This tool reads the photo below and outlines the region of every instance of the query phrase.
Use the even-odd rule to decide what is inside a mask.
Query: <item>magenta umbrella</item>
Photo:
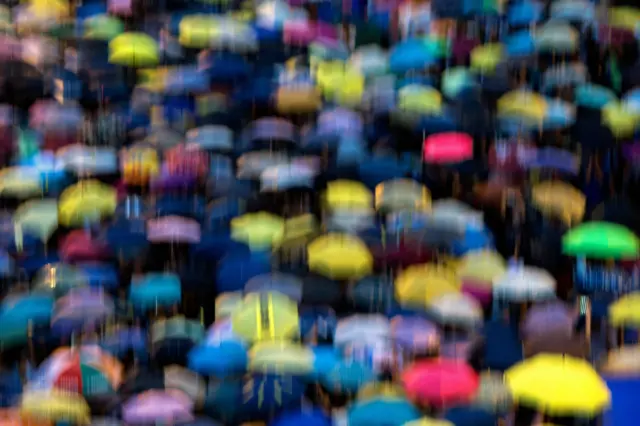
[[[330,45],[336,43],[338,36],[337,30],[333,26],[319,22],[312,22],[304,20],[293,20],[284,24],[283,39],[286,44],[301,46],[305,46],[315,41],[325,43]]]
[[[548,303],[535,305],[529,310],[521,328],[522,333],[528,338],[536,336],[542,336],[550,333],[555,334],[562,334],[569,336],[572,334],[577,317],[577,313],[567,305],[559,301]]]
[[[124,422],[129,425],[141,425],[174,424],[192,421],[194,417],[192,413],[193,409],[193,403],[187,395],[180,391],[174,390],[150,390],[136,396],[128,400],[122,407],[122,414]]]

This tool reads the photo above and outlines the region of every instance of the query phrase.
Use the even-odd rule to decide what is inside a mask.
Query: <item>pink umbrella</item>
[[[106,242],[93,238],[92,235],[84,230],[76,230],[68,234],[64,239],[60,247],[60,252],[63,260],[69,263],[91,261],[101,261],[111,259],[113,254]]]
[[[194,417],[192,413],[193,409],[193,403],[187,395],[180,391],[174,390],[150,390],[136,396],[128,400],[122,407],[122,414],[124,422],[129,425],[144,425],[167,424],[173,424],[192,421]]]
[[[150,243],[177,243],[196,244],[200,242],[201,236],[201,226],[194,220],[177,216],[168,216],[150,220],[147,223],[147,238]]]
[[[133,0],[108,0],[108,11],[114,15],[125,16],[131,16],[133,13]]]
[[[431,135],[425,140],[423,146],[423,157],[425,162],[436,164],[450,164],[459,163],[473,158],[473,138],[467,134],[463,133],[448,132]]]
[[[550,333],[557,334],[562,334],[568,337],[572,335],[577,317],[577,312],[563,302],[558,301],[554,302],[548,303],[533,306],[528,310],[527,315],[521,328],[522,332],[527,338],[540,335],[543,336]]]
[[[21,59],[22,55],[22,46],[20,40],[14,37],[7,35],[0,35],[0,60],[17,60]]]
[[[330,43],[338,40],[338,34],[336,29],[331,25],[319,22],[314,22],[303,20],[296,20],[294,21],[286,22],[284,26],[283,39],[286,44],[305,46],[315,41],[326,42]]]

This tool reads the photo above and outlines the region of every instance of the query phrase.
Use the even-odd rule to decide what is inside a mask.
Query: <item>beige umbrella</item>
[[[20,205],[14,214],[13,220],[16,227],[19,227],[22,231],[38,237],[44,242],[48,241],[55,231],[58,226],[58,204],[56,199],[42,199],[29,201]]]
[[[388,211],[409,210],[420,210],[422,211],[431,209],[431,195],[429,191],[426,187],[411,179],[395,179],[379,184],[375,190],[375,207],[379,210],[383,209]]]

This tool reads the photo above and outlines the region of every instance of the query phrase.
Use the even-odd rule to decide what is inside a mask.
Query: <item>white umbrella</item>
[[[369,45],[358,48],[351,56],[348,62],[348,66],[357,70],[366,77],[370,77],[378,75],[382,75],[387,72],[389,65],[389,58],[387,52],[378,46],[374,45]]]
[[[390,340],[392,331],[389,319],[381,315],[356,315],[350,316],[338,322],[334,336],[334,346],[341,347],[356,343],[366,344],[370,343],[374,344],[383,341]]]
[[[483,311],[481,305],[472,297],[462,293],[448,293],[434,300],[428,309],[435,315],[440,323],[453,325],[466,326],[472,326],[483,323]]]
[[[313,188],[314,181],[317,171],[309,165],[301,164],[286,164],[269,167],[262,172],[260,176],[261,184],[261,191],[265,192],[270,191],[283,191],[295,188]]]
[[[549,300],[555,298],[556,281],[550,273],[543,269],[534,267],[524,266],[517,266],[510,269],[503,275],[494,279],[494,296],[514,302],[521,302]]]
[[[289,159],[287,155],[269,151],[253,151],[242,155],[237,161],[237,177],[241,179],[259,179],[264,171],[272,167],[285,165],[289,163]]]
[[[114,149],[110,148],[93,147],[77,144],[66,147],[57,152],[57,158],[62,167],[77,174],[83,174],[85,173],[99,175],[110,174],[115,173],[118,169],[118,157]]]
[[[356,233],[361,232],[367,229],[371,229],[375,224],[375,211],[371,209],[354,210],[350,209],[338,209],[336,210],[332,210],[328,218],[328,226],[332,231],[352,233]]]

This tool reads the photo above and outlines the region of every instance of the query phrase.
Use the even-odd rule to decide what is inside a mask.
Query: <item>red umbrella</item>
[[[454,164],[469,160],[473,158],[473,138],[467,134],[454,132],[446,132],[432,135],[425,139],[423,146],[423,157],[425,162],[435,164]]]
[[[207,153],[200,148],[197,144],[180,144],[165,153],[165,163],[168,173],[173,176],[178,175],[191,176],[201,178],[207,175],[209,167],[209,162]]]
[[[468,402],[473,399],[479,385],[479,379],[475,371],[467,363],[449,359],[422,360],[408,367],[402,375],[402,381],[409,398],[418,403],[440,408]]]

